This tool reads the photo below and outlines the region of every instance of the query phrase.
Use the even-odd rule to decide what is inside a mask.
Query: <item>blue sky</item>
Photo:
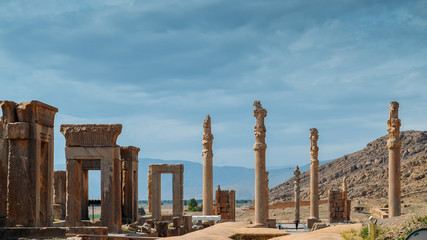
[[[0,6],[0,78],[2,98],[18,102],[33,100],[39,100],[59,108],[55,129],[55,164],[64,164],[64,139],[59,130],[60,123],[122,123],[123,129],[117,144],[141,147],[140,157],[201,161],[203,122],[206,114],[211,114],[214,139],[214,164],[254,167],[253,100],[260,100],[269,113],[266,119],[267,137],[267,168],[292,164],[305,164],[309,162],[309,128],[316,127],[319,131],[319,160],[330,160],[361,149],[370,141],[387,134],[386,123],[390,101],[399,100],[402,130],[427,130],[427,1],[300,1],[125,1],[1,1]]]

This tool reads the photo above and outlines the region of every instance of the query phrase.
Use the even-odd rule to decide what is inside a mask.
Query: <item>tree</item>
[[[188,210],[193,212],[196,211],[197,211],[197,205],[198,205],[197,201],[193,198],[191,198],[188,203],[187,208]]]

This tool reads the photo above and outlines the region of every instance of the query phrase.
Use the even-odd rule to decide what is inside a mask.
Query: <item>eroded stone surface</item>
[[[54,118],[58,109],[49,105],[36,101],[26,102],[18,104],[10,101],[2,101],[1,104],[3,114],[1,122],[0,141],[0,176],[1,180],[0,193],[0,226],[6,226],[13,227],[17,225],[29,227],[42,227],[51,226],[53,221],[53,141],[53,132]]]
[[[265,142],[266,132],[265,124],[264,123],[264,119],[267,115],[267,111],[261,105],[260,101],[255,101],[253,105],[255,106],[255,110],[253,111],[253,115],[256,119],[256,123],[254,127],[255,141],[253,148],[255,152],[255,220],[254,227],[261,227],[266,226],[267,215],[267,211],[266,207],[268,203],[268,199],[265,198],[266,186],[266,166],[265,153],[267,146]]]
[[[310,151],[311,161],[310,174],[310,219],[319,219],[319,205],[318,201],[319,197],[318,192],[318,170],[319,166],[318,155],[318,151],[319,149],[317,145],[318,137],[319,139],[318,130],[315,128],[311,128],[310,131],[310,137],[309,137],[311,142]],[[312,221],[308,221],[309,223],[313,222],[311,223],[317,222],[314,220]],[[313,226],[309,225],[308,227],[310,228]]]
[[[65,150],[67,163],[67,201],[66,222],[68,227],[82,226],[82,219],[87,217],[87,170],[101,170],[101,225],[108,227],[109,231],[113,233],[119,232],[121,228],[122,217],[121,206],[121,172],[120,147],[116,145],[116,140],[121,131],[121,124],[84,124],[80,125],[61,125],[61,132],[65,137],[67,146]]]
[[[69,147],[86,146],[90,147],[99,146],[117,146],[116,141],[121,132],[122,128],[122,124],[63,124],[60,128],[61,133],[63,134],[66,140],[66,146]]]
[[[217,215],[221,215],[221,221],[225,222],[230,221],[235,221],[235,191],[233,190],[222,190],[220,189],[220,185],[218,185],[215,196],[216,198],[214,210],[214,214]]]
[[[400,156],[401,149],[402,143],[400,139],[400,131],[401,121],[398,117],[399,102],[390,102],[390,117],[387,121],[389,136],[389,138],[387,142],[387,146],[389,150],[389,209],[389,213],[390,217],[401,216],[401,207],[400,203],[401,195],[400,168],[401,161]]]
[[[211,119],[210,115],[207,115],[203,123],[204,132],[203,137],[203,142],[202,140],[203,148],[202,154],[203,160],[203,215],[212,215],[213,213],[213,166],[212,160],[213,156],[212,145],[214,137],[211,132]]]
[[[173,200],[173,216],[179,216],[183,215],[183,182],[184,164],[149,164],[148,187],[148,194],[149,208],[151,212],[153,219],[159,220],[162,218],[161,213],[161,173],[172,173]]]
[[[121,147],[120,152],[122,163],[122,168],[121,177],[122,181],[121,185],[122,191],[122,217],[124,222],[128,223],[132,223],[138,220],[138,154],[140,150],[139,148],[131,146]]]

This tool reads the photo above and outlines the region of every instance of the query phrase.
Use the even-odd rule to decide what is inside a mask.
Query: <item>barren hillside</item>
[[[323,165],[319,166],[319,193],[321,199],[326,198],[330,187],[334,188],[341,187],[343,177],[347,175],[347,183],[350,198],[372,197],[377,198],[387,197],[388,187],[388,150],[386,146],[388,136],[384,136],[367,144],[366,148],[354,153],[346,155]],[[405,131],[401,133],[402,147],[401,152],[402,160],[401,165],[402,193],[402,197],[416,194],[418,192],[427,192],[427,131]],[[282,200],[289,200],[293,198],[294,178],[291,179],[271,189],[269,200],[272,202]],[[301,175],[301,181],[302,199],[309,199],[309,170]]]

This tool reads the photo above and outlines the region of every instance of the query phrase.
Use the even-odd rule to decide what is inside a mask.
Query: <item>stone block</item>
[[[30,139],[30,126],[32,126],[28,123],[22,122],[18,122],[14,123],[10,123],[6,125],[6,134],[5,138],[10,139],[17,139],[15,140],[21,139],[25,140],[26,139]]]
[[[26,102],[20,103],[17,107],[16,111],[17,111],[18,120],[21,122],[34,123],[38,123],[42,125],[50,127],[54,127],[54,119],[55,115],[58,111],[58,109],[54,107],[44,103],[37,101]]]
[[[88,146],[92,147],[97,146],[108,146],[112,147],[117,146],[116,141],[122,129],[122,124],[63,124],[60,128],[61,133],[65,136],[66,140],[66,146],[69,147]]]

